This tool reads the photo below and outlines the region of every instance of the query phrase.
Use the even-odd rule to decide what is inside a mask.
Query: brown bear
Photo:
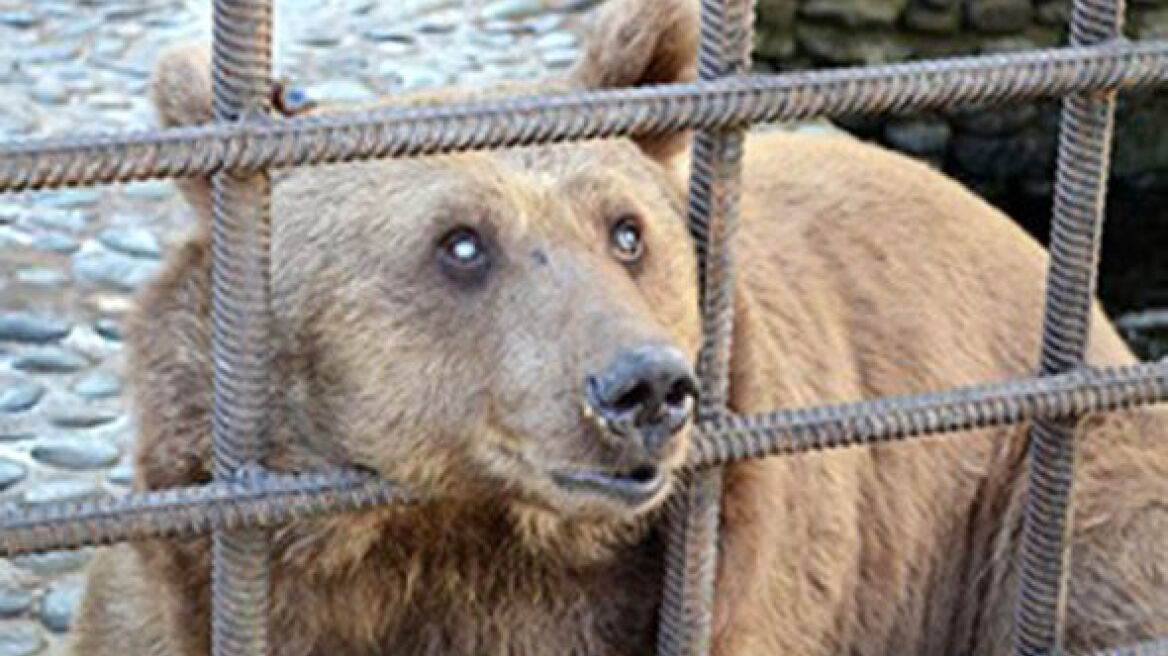
[[[273,532],[272,637],[276,656],[411,654],[650,654],[663,575],[661,509],[685,452],[694,387],[691,365],[699,343],[694,256],[684,221],[685,136],[635,142],[625,138],[273,172],[272,302],[277,334],[270,468],[300,472],[342,465],[370,468],[422,492],[430,501],[290,524]],[[730,402],[741,413],[929,390],[1032,373],[1036,365],[1046,258],[1040,247],[997,211],[933,170],[855,139],[757,131],[746,142]],[[1011,641],[1026,432],[1012,427],[893,445],[753,461],[729,466],[722,515],[713,648],[714,654],[1005,654]],[[1076,496],[1066,647],[1085,651],[1168,633],[1168,457],[1163,413],[1145,410],[1085,419]],[[208,482],[210,421],[209,271],[206,180],[182,183],[202,226],[143,295],[128,334],[138,417],[137,490],[153,490]],[[206,655],[209,643],[208,540],[146,541],[104,549],[93,565],[72,648],[84,656]],[[697,12],[687,0],[616,0],[603,6],[580,65],[541,89],[619,87],[692,78]],[[188,49],[161,62],[155,98],[166,125],[199,123],[210,116],[207,62]],[[1095,363],[1128,363],[1134,358],[1098,310],[1089,358]],[[453,89],[400,99],[419,103],[516,91],[519,85],[473,91]]]

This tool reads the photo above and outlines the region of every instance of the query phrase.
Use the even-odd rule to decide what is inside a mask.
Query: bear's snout
[[[646,452],[653,457],[659,456],[671,438],[683,427],[693,411],[698,391],[696,379],[690,364],[678,348],[665,344],[648,344],[619,351],[604,371],[585,377],[585,396],[589,409],[605,428],[619,438],[639,440]]]

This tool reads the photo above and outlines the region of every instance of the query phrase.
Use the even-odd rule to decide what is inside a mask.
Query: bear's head
[[[636,522],[665,498],[683,458],[697,392],[692,366],[700,343],[695,263],[685,221],[684,185],[669,163],[686,142],[684,134],[643,140],[615,139],[286,170],[272,173],[272,302],[276,329],[280,390],[299,433],[340,463],[367,467],[425,492],[473,501],[496,500],[533,515],[617,523]],[[418,104],[541,91],[627,86],[692,79],[697,9],[684,0],[618,0],[601,9],[581,62],[560,80],[476,90],[445,89],[392,99],[394,104]],[[164,125],[187,125],[211,118],[206,54],[187,47],[162,59],[153,92]],[[209,194],[206,180],[186,180],[181,187],[206,222]]]

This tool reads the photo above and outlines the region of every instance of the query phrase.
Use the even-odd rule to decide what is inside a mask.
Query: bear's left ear
[[[213,121],[213,99],[210,49],[203,43],[187,42],[164,50],[155,66],[150,91],[150,95],[161,127],[181,127],[202,125]],[[209,222],[211,218],[211,184],[209,178],[202,176],[175,179],[175,183],[200,220]],[[287,117],[315,109],[311,106],[293,109],[283,105],[282,84],[278,81],[272,88],[274,109]]]
[[[597,11],[586,39],[582,58],[568,73],[569,82],[573,87],[593,89],[628,87],[695,80],[696,76],[696,60],[698,37],[698,0],[610,0]],[[687,133],[638,140],[639,145],[651,156],[664,160],[678,153],[688,141]]]
[[[166,49],[156,64],[151,85],[151,97],[161,127],[180,127],[204,124],[212,120],[212,95],[210,61],[210,50],[202,44],[186,43]],[[201,221],[209,222],[211,215],[211,191],[210,180],[205,176],[175,179],[175,184]]]

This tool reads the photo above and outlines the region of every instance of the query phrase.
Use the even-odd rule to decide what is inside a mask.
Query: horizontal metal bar
[[[1073,372],[942,392],[704,422],[698,429],[691,465],[705,466],[739,459],[874,442],[1102,410],[1110,410],[1163,401],[1168,397],[1168,362]],[[259,476],[238,482],[213,483],[207,486],[129,495],[118,499],[39,505],[0,514],[0,556],[160,536],[174,537],[205,533],[213,529],[277,525],[283,522],[390,503],[416,503],[420,498],[398,486],[363,473],[342,471],[317,474]]]
[[[721,129],[759,122],[802,119],[808,117],[930,109],[977,103],[981,104],[1168,83],[1168,41],[1164,40],[916,62],[892,65],[725,78],[714,81],[626,89],[565,93],[423,107],[407,107],[268,122],[258,121],[165,130],[16,141],[0,146],[0,192],[169,177],[207,175],[226,170],[250,172],[272,167],[284,167],[626,135],[656,135],[687,129]]]
[[[378,505],[415,502],[416,498],[398,486],[368,473],[342,470],[330,472],[294,475],[272,474],[258,475],[236,481],[219,481],[203,486],[127,495],[121,498],[39,505],[13,511],[0,516],[0,555],[6,557],[19,554],[153,537],[180,537],[207,533],[211,530],[277,526],[282,523]]]
[[[892,441],[906,438],[1043,419],[1060,419],[1088,412],[1118,409],[1168,401],[1168,362],[1161,362],[1100,369],[1085,368],[1069,373],[1039,378],[1032,377],[1003,383],[965,387],[943,392],[881,399],[822,407],[781,410],[763,415],[713,418],[702,426],[690,454],[689,465],[700,468],[742,459]]]

